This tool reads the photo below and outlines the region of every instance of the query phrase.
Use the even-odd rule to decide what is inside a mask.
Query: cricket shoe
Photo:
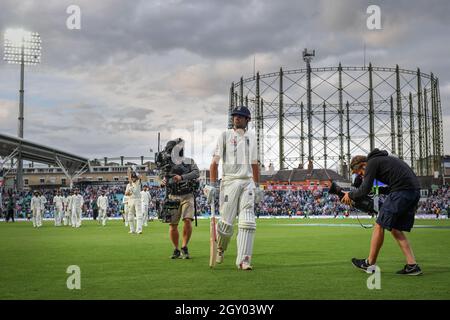
[[[253,268],[250,264],[249,260],[250,260],[249,256],[246,256],[243,261],[239,264],[238,269],[241,270],[252,270]]]
[[[224,259],[224,251],[220,248],[218,248],[217,251],[216,263],[219,264],[223,263]]]
[[[180,250],[176,249],[174,249],[173,253],[170,258],[172,259],[176,259],[180,258],[181,254]]]
[[[402,270],[396,272],[396,274],[405,275],[409,275],[413,276],[422,275],[423,273],[421,269],[418,264],[414,264],[412,265],[406,264]]]
[[[360,259],[352,258],[352,264],[357,268],[365,271],[365,272],[370,274],[375,272],[376,265],[371,265],[368,263],[368,259]]]
[[[190,254],[189,256],[188,248],[186,247],[182,247],[181,250],[181,258],[184,259],[190,259]]]

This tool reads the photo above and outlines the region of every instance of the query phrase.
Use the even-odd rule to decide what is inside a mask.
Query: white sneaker
[[[224,252],[223,250],[218,248],[217,251],[216,263],[219,264],[223,263],[224,257]]]
[[[250,265],[249,261],[249,257],[247,255],[244,259],[239,265],[238,269],[243,270],[251,270],[254,268]]]

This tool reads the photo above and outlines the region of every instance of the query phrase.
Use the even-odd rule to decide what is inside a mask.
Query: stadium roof
[[[89,165],[88,159],[63,151],[50,147],[39,144],[20,138],[9,136],[4,134],[0,134],[0,156],[5,157],[12,158],[16,157],[19,149],[21,150],[21,158],[24,160],[59,166],[71,176],[79,171],[87,169]]]

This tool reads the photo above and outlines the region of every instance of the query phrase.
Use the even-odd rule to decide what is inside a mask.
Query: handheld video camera
[[[354,207],[361,211],[369,213],[371,215],[378,214],[374,201],[376,200],[378,201],[378,198],[374,199],[373,197],[367,195],[354,203]],[[334,182],[332,182],[331,186],[328,193],[338,195],[339,199],[343,198],[344,194],[341,187]],[[357,188],[361,185],[363,181],[363,176],[356,174],[354,177],[352,184],[353,187]],[[388,186],[384,186],[382,187],[378,187],[378,194],[388,194],[390,190]],[[382,205],[378,202],[377,208],[378,208]]]
[[[374,209],[374,203],[373,199],[369,196],[368,195],[364,197],[364,198],[354,202],[354,207],[362,211],[366,212],[370,214],[375,214],[376,212]],[[329,192],[330,194],[334,194],[338,196],[341,200],[343,196],[344,198],[344,194],[341,187],[339,186],[334,182],[332,182]]]
[[[163,151],[155,154],[155,159],[156,159],[155,163],[158,170],[161,170],[164,175],[168,174],[171,170],[173,163],[171,158],[171,154],[167,152],[165,150]]]

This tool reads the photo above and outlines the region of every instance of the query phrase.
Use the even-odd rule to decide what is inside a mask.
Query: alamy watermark
[[[66,285],[69,290],[75,290],[73,289],[80,290],[81,288],[81,270],[79,266],[75,265],[71,265],[67,267],[66,273],[71,275],[66,279]]]
[[[371,15],[366,19],[366,25],[369,30],[380,30],[382,29],[381,22],[381,10],[379,6],[377,5],[371,5],[367,7],[366,12],[366,13]]]
[[[381,269],[377,266],[370,266],[367,270],[368,273],[372,273],[368,278],[366,283],[369,290],[375,290],[373,289],[380,290],[381,290]]]
[[[81,28],[81,8],[77,5],[71,5],[67,7],[66,12],[69,16],[66,20],[66,27],[70,30],[80,30]]]

